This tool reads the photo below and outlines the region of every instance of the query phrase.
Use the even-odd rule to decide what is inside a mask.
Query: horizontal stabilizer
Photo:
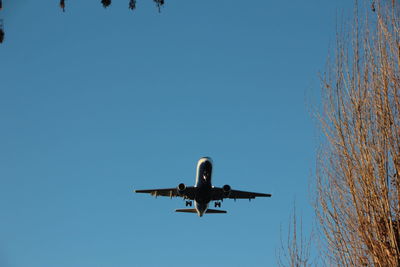
[[[175,212],[179,212],[190,213],[197,213],[196,209],[176,209]]]
[[[208,209],[207,209],[205,213],[209,214],[210,213],[227,213],[227,211],[223,210]]]
[[[220,213],[227,213],[227,211],[223,210],[207,209],[205,213],[210,214],[214,213],[214,214],[218,213],[222,214]],[[176,209],[175,212],[192,213],[197,213],[197,210],[195,209]]]

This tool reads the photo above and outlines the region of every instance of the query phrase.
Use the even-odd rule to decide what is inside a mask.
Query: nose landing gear
[[[221,202],[218,201],[214,203],[214,206],[217,207],[221,207]]]

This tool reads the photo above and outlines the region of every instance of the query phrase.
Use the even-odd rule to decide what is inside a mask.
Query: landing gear
[[[186,208],[188,206],[192,206],[192,201],[186,201],[185,206],[186,204]]]
[[[221,202],[218,201],[214,203],[214,206],[217,207],[221,207]]]

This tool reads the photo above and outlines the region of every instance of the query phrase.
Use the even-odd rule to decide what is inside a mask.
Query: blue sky
[[[66,1],[66,13],[61,13],[57,1],[3,0],[4,9],[0,13],[5,25],[5,40],[0,49],[0,266],[9,267],[202,266],[276,266],[276,250],[280,245],[280,227],[286,228],[294,199],[307,230],[312,222],[308,184],[314,168],[318,133],[309,111],[310,100],[318,104],[319,84],[318,72],[323,72],[329,48],[334,44],[336,17],[339,12],[351,13],[352,3],[346,0],[274,1],[257,0],[251,1],[222,0],[218,1],[167,1],[160,14],[151,0],[138,0],[136,12],[128,11],[128,1],[114,1],[110,8],[104,10],[99,1]],[[273,198],[251,201],[224,201],[222,207],[229,212],[225,215],[207,215],[201,218],[191,214],[174,214],[173,209],[185,207],[182,200],[136,195],[131,190],[158,187],[172,187],[181,182],[194,184],[196,162],[202,156],[211,156],[214,161],[213,183],[217,186],[229,184],[236,189],[272,193]]]

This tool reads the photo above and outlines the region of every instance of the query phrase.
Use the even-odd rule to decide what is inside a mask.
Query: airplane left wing
[[[215,187],[211,189],[213,190],[213,192],[212,196],[212,200],[221,200],[225,198],[236,199],[253,199],[257,197],[270,197],[273,195],[269,194],[259,193],[253,192],[234,190],[224,190],[223,188]]]
[[[155,189],[139,190],[135,190],[136,193],[147,193],[151,195],[156,197],[159,196],[166,196],[171,198],[174,197],[185,197],[191,199],[195,198],[194,197],[194,188],[192,185],[191,187],[187,187],[181,192],[179,192],[177,188],[171,188]]]

